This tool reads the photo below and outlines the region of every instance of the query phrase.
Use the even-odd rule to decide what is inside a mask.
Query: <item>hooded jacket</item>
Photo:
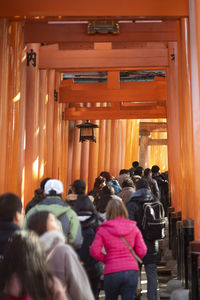
[[[141,233],[137,226],[136,227],[136,222],[128,220],[122,217],[121,217],[104,222],[98,229],[96,236],[90,248],[90,252],[93,257],[105,264],[104,274],[114,273],[116,272],[130,270],[138,270],[138,264],[136,260],[131,253],[127,246],[120,237],[123,236],[129,244],[135,251],[137,255],[141,258],[146,254],[147,249]],[[103,246],[105,251],[102,251]]]
[[[71,299],[82,300],[94,300],[93,296],[87,276],[82,266],[81,265],[77,255],[71,246],[65,244],[65,239],[62,233],[55,231],[49,231],[40,236],[40,240],[42,247],[45,252],[47,256],[47,262],[49,266],[51,271],[56,277],[60,279],[64,286],[69,300]]]
[[[127,209],[129,214],[129,218],[137,222],[137,225],[140,229],[142,231],[143,208],[143,204],[147,202],[152,202],[156,201],[152,193],[149,189],[143,188],[141,188],[131,195],[130,198],[129,202],[127,204]],[[159,245],[158,241],[150,241],[145,239],[145,242],[147,246],[147,253],[145,257],[143,259],[144,264],[152,264],[156,263],[160,261],[160,256]]]
[[[38,211],[49,211],[53,213],[60,221],[62,225],[63,231],[66,237],[68,242],[73,245],[74,248],[79,248],[81,245],[83,240],[82,238],[80,222],[79,221],[77,215],[71,208],[68,204],[63,201],[60,197],[54,196],[48,196],[40,203],[34,207],[27,213],[24,224],[24,227],[26,230],[27,226],[28,218],[34,213]]]

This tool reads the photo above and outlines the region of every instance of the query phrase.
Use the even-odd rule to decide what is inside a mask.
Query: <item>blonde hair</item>
[[[124,204],[121,200],[116,198],[113,196],[111,200],[109,201],[107,206],[106,209],[106,218],[107,220],[111,220],[120,217],[125,217],[123,218],[128,219],[128,212]]]

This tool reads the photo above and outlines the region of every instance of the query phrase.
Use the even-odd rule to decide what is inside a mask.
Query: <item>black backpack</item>
[[[165,236],[165,222],[166,224],[165,217],[165,212],[162,204],[159,200],[155,202],[147,202],[143,204],[143,215],[141,227],[143,235],[143,237],[147,240],[159,240],[164,238]]]

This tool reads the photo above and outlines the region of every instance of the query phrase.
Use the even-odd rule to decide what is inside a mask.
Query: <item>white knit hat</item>
[[[59,180],[55,179],[51,179],[47,181],[44,187],[44,193],[47,195],[49,195],[50,191],[55,191],[57,195],[58,194],[62,194],[63,192],[63,183]]]

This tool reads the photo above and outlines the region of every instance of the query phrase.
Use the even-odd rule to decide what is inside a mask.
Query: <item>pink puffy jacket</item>
[[[105,264],[104,274],[107,274],[121,271],[130,270],[138,270],[138,264],[136,260],[131,253],[127,246],[121,238],[123,236],[139,257],[143,258],[147,251],[147,248],[141,233],[139,229],[136,225],[135,221],[128,220],[122,217],[114,219],[105,222],[99,227],[94,240],[90,248],[90,252],[93,257]]]

